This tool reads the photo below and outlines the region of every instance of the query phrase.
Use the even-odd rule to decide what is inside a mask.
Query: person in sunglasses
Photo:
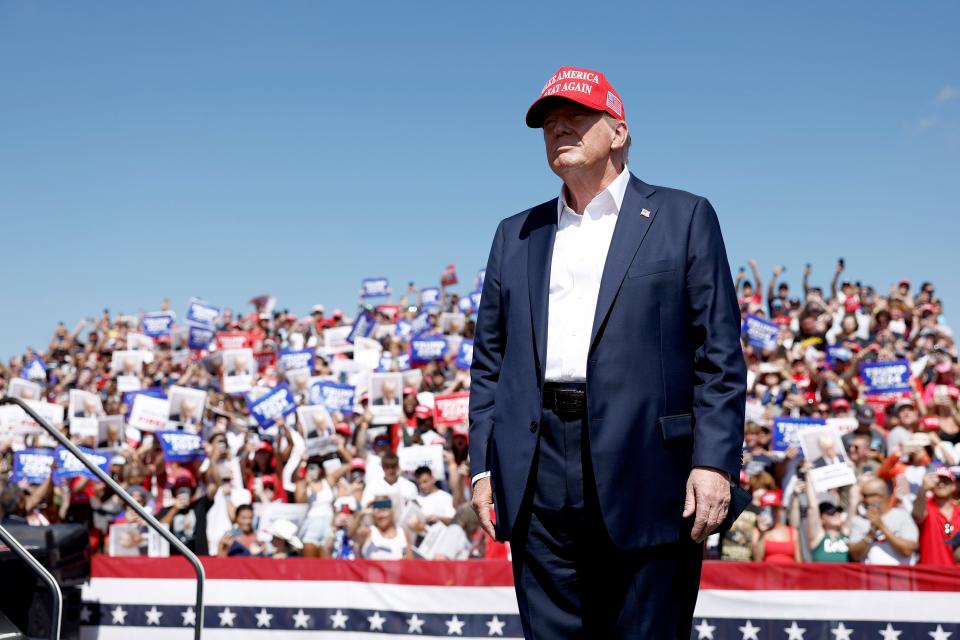
[[[955,475],[949,468],[943,467],[925,475],[921,487],[921,491],[913,503],[913,517],[920,529],[919,550],[919,564],[926,565],[951,566],[957,564],[955,551],[948,543],[960,530],[960,510],[956,499],[957,483]]]

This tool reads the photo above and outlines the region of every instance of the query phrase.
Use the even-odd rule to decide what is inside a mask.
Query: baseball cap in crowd
[[[345,422],[340,422],[336,424],[335,429],[336,433],[347,436],[351,435],[351,429],[349,424]]]
[[[339,309],[335,309],[332,313],[332,317],[335,318],[342,318],[343,316],[343,311]]]
[[[262,451],[269,453],[273,453],[273,447],[269,442],[265,440],[261,440],[257,445],[255,449],[255,453]]]
[[[311,314],[316,314],[320,313],[320,314],[324,313],[324,305],[322,304],[317,304],[313,306],[311,310]]]
[[[873,423],[875,418],[875,409],[870,405],[858,405],[856,411],[856,416],[858,423],[866,425]]]
[[[899,286],[905,286],[909,288],[911,284],[909,280],[904,278],[905,279],[901,279],[898,283]]]
[[[902,409],[906,407],[915,408],[914,402],[912,400],[904,398],[900,398],[893,406],[893,412],[898,413]]]
[[[564,66],[548,79],[541,92],[540,96],[531,106],[526,115],[526,123],[529,128],[540,128],[543,124],[543,118],[547,110],[563,99],[575,102],[595,111],[603,111],[620,120],[625,120],[625,112],[621,98],[602,73],[591,70]]]
[[[935,472],[938,478],[943,478],[947,479],[952,482],[956,482],[956,477],[950,469],[946,467],[938,467]]]
[[[402,392],[403,396],[411,395],[415,395],[416,393],[416,389],[412,386],[404,386]]]
[[[769,490],[760,495],[760,507],[777,507],[782,506],[782,491],[779,489],[775,490]]]
[[[935,431],[939,430],[940,426],[940,421],[938,416],[926,416],[921,419],[921,429],[928,431]]]
[[[365,471],[365,462],[363,458],[353,458],[350,462],[349,467],[351,471],[358,470]]]
[[[842,410],[846,410],[850,408],[850,403],[846,398],[840,397],[832,400],[831,403],[831,409],[835,411]]]

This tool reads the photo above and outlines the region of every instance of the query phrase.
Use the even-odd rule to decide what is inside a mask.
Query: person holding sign
[[[717,215],[707,198],[642,182],[627,167],[630,134],[621,98],[601,72],[564,66],[547,83],[525,117],[528,127],[541,128],[549,167],[562,181],[560,196],[502,220],[496,229],[485,270],[474,337],[469,410],[469,441],[474,507],[486,533],[498,541],[510,541],[519,612],[525,637],[689,638],[706,536],[744,509],[750,497],[734,482],[740,474],[746,394],[746,368],[740,341],[741,315]]]

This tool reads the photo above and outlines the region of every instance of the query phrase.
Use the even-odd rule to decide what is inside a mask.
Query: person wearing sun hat
[[[631,139],[623,97],[601,71],[565,66],[549,77],[524,118],[529,128],[541,128],[548,166],[562,181],[558,197],[501,220],[493,236],[477,313],[470,387],[469,440],[473,506],[487,535],[500,542],[510,541],[520,618],[525,637],[604,637],[689,638],[706,537],[722,523],[728,528],[750,499],[739,485],[746,395],[746,368],[740,342],[740,311],[717,215],[707,199],[684,191],[646,184],[627,167]],[[584,544],[592,550],[583,562],[565,562]]]

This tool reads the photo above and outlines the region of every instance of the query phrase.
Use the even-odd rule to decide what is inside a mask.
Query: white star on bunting
[[[406,619],[408,626],[408,633],[422,633],[422,627],[425,622],[425,620],[419,618],[415,612],[410,618]]]
[[[885,629],[881,629],[879,633],[883,636],[883,640],[899,640],[899,638],[902,633],[902,631],[894,629],[890,623],[888,623]]]
[[[152,609],[145,612],[146,620],[147,625],[160,625],[160,619],[163,613],[157,609],[155,605],[150,608]]]
[[[332,629],[340,628],[344,629],[347,627],[345,625],[349,618],[347,615],[343,614],[339,608],[335,614],[331,615],[330,617],[332,621]]]
[[[196,623],[196,613],[191,606],[179,614],[183,617],[183,626],[194,626]]]
[[[783,629],[788,635],[788,640],[804,640],[804,634],[807,629],[799,627],[796,621],[793,621],[791,626]]]
[[[706,619],[703,619],[700,624],[694,627],[698,635],[698,640],[713,640],[713,633],[716,628],[714,625],[710,625]]]
[[[223,627],[227,626],[234,627],[234,621],[237,615],[236,613],[231,612],[229,607],[227,607],[222,611],[217,614],[220,620],[220,626]]]
[[[742,635],[742,640],[759,640],[758,634],[760,627],[753,626],[750,620],[747,620],[745,625],[738,628]]]
[[[952,634],[952,632],[948,632],[943,629],[941,624],[938,624],[936,630],[927,633],[935,640],[948,640]]]
[[[503,628],[507,622],[499,620],[498,616],[494,615],[492,619],[485,623],[489,629],[488,636],[498,635],[503,637]]]
[[[462,636],[462,629],[466,621],[460,621],[456,615],[452,615],[454,616],[449,620],[445,621],[445,623],[448,627],[448,631],[447,634],[450,635],[456,634]]]
[[[128,613],[117,604],[116,608],[111,611],[112,620],[112,624],[125,624],[125,618]]]
[[[370,630],[376,630],[383,631],[383,625],[386,620],[386,618],[380,616],[379,612],[376,610],[373,616],[368,616],[367,619],[370,625]]]
[[[836,640],[851,640],[850,635],[855,631],[852,628],[848,629],[845,626],[843,622],[840,622],[836,628],[831,630],[831,632],[835,637]]]
[[[89,622],[91,618],[92,612],[85,604],[80,611],[80,618],[81,622]]]
[[[308,628],[311,615],[305,614],[302,608],[300,608],[297,613],[293,615],[294,621],[294,628]]]
[[[255,614],[256,619],[258,628],[263,627],[270,628],[273,614],[267,612],[266,608],[262,608],[261,611]]]

